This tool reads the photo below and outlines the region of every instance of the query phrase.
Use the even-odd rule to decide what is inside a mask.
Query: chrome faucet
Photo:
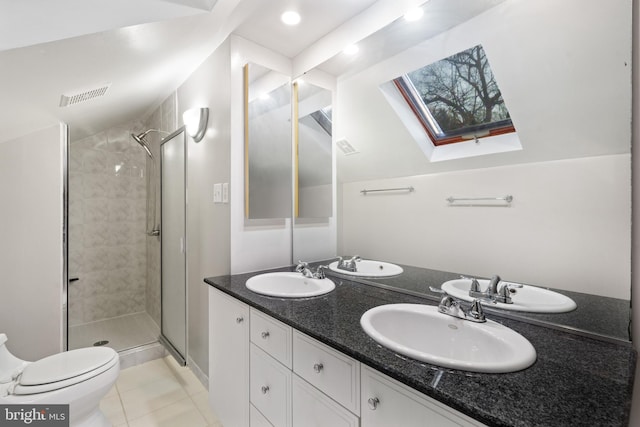
[[[318,279],[326,279],[325,271],[324,270],[329,267],[325,265],[319,265],[314,273],[307,262],[299,261],[296,267],[295,271],[302,274],[304,277]]]
[[[482,306],[479,299],[474,299],[468,308],[464,307],[461,301],[453,297],[442,290],[430,286],[429,289],[433,292],[444,294],[438,306],[438,312],[454,317],[478,323],[486,322],[486,318]]]
[[[488,287],[486,292],[490,295],[497,295],[498,293],[498,285],[501,280],[500,276],[498,275],[493,275],[490,280],[488,286]]]
[[[512,304],[511,294],[516,292],[514,288],[522,288],[524,285],[505,282],[504,283],[498,275],[494,275],[490,280],[487,288],[483,293],[477,280],[478,279],[462,276],[460,278],[471,280],[471,283],[469,292],[469,296],[473,298],[486,299],[496,302],[508,304]]]
[[[345,260],[341,257],[338,258],[338,263],[337,268],[340,269],[352,272],[356,272],[357,271],[357,267],[356,262],[358,262],[362,260],[361,256],[356,255],[351,258],[352,259],[346,260]]]

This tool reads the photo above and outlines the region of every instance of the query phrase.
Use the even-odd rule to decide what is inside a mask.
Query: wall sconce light
[[[192,137],[195,142],[201,141],[205,134],[208,121],[208,108],[194,108],[188,110],[183,113],[183,121],[186,128],[186,132]]]

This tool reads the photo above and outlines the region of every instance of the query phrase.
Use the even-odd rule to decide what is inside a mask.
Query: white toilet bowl
[[[0,404],[69,404],[70,422],[71,427],[108,427],[112,425],[100,410],[99,405],[100,401],[109,391],[117,379],[119,372],[119,356],[113,349],[105,347],[91,347],[61,353],[41,359],[35,362],[28,362],[18,359],[9,352],[5,344],[7,340],[6,334],[0,334]]]

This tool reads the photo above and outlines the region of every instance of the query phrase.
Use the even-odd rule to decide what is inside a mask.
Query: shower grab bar
[[[465,201],[503,201],[510,204],[513,200],[513,195],[507,195],[502,197],[487,197],[465,198],[460,198],[448,197],[446,200],[450,203]]]
[[[381,189],[374,189],[370,190],[364,189],[360,191],[362,194],[367,195],[367,193],[374,192],[386,192],[399,191],[403,191],[414,192],[415,190],[413,186],[408,186],[410,187],[393,188]]]

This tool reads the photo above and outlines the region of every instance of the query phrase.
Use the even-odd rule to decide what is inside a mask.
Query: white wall
[[[392,179],[354,182],[343,185],[341,237],[343,254],[358,254],[364,257],[486,277],[495,274],[509,280],[618,298],[629,299],[630,267],[629,253],[631,244],[629,230],[631,210],[630,201],[630,154],[615,155],[508,166]],[[445,200],[449,197],[497,197],[511,194],[515,198],[511,207],[451,207]],[[359,194],[362,189],[406,187],[410,185],[416,188],[414,193]]]
[[[34,360],[62,351],[63,229],[63,154],[66,149],[66,126],[60,125],[41,130],[0,144],[0,222],[1,226],[0,233],[0,331],[8,335],[8,348],[18,357],[28,360]]]
[[[231,36],[231,147],[231,184],[230,188],[231,220],[231,273],[233,274],[291,265],[291,219],[273,220],[246,220],[244,212],[244,145],[243,66],[247,63],[254,63],[286,75],[291,75],[291,60],[237,36]]]
[[[209,107],[209,118],[207,131],[203,139],[197,144],[188,136],[187,185],[187,258],[188,302],[188,349],[189,363],[196,366],[204,375],[208,374],[208,286],[202,281],[206,277],[229,274],[230,261],[229,204],[213,204],[213,188],[215,183],[230,182],[229,152],[230,146],[230,116],[229,112],[230,92],[230,44],[227,39],[177,90],[178,104],[178,121],[182,122],[182,113],[190,108]]]

